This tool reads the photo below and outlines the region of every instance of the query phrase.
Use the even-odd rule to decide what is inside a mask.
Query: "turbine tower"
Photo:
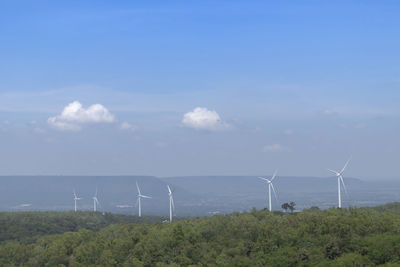
[[[343,176],[342,176],[347,166],[351,159],[351,157],[345,164],[342,170],[339,172],[329,169],[327,170],[329,171],[333,173],[334,173],[338,180],[338,208],[340,208],[342,207],[341,198],[341,183],[347,195],[347,190],[343,180]]]
[[[277,172],[276,170],[271,179],[269,179],[262,177],[258,177],[261,179],[267,182],[268,186],[268,197],[269,211],[272,211],[272,207],[271,192],[271,188],[275,196],[275,197],[277,201],[277,197],[275,189],[272,183],[272,182],[276,177]]]
[[[175,208],[173,199],[173,195],[171,190],[169,186],[170,185],[167,185],[169,198],[169,206],[170,206],[169,208],[170,222],[172,222],[173,212],[174,210],[175,212]]]
[[[97,205],[99,205],[99,200],[98,202],[97,196],[98,190],[96,186],[96,191],[94,197],[92,197],[93,201],[93,211],[96,212],[97,210]]]
[[[73,190],[74,198],[74,211],[77,212],[77,201],[82,199],[83,198],[78,198],[76,194],[75,189]]]
[[[137,182],[136,181],[136,185],[138,193],[137,198],[137,202],[139,210],[139,217],[141,217],[141,198],[151,198],[150,196],[142,195],[139,187]]]

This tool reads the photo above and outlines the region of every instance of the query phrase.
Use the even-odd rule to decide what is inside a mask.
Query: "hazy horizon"
[[[231,175],[227,174],[223,175],[215,175],[211,174],[205,175],[176,175],[162,176],[158,175],[136,174],[119,174],[115,175],[111,174],[84,174],[86,175],[78,174],[70,174],[66,175],[60,174],[44,174],[46,175],[38,174],[10,174],[8,175],[4,174],[0,175],[0,179],[2,177],[65,177],[96,177],[100,178],[105,177],[152,177],[161,179],[176,178],[197,178],[201,179],[203,177],[218,177],[225,178],[229,177],[236,178],[245,178],[272,177],[273,173],[269,174],[257,174]],[[397,177],[374,179],[362,178],[351,176],[347,176],[343,179],[354,179],[367,182],[396,182],[400,183],[400,181]],[[338,179],[334,176],[316,176],[304,175],[300,176],[292,175],[277,175],[277,177],[290,178],[299,178],[297,179],[306,178],[329,179]]]

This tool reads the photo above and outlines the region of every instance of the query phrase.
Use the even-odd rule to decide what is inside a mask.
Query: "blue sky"
[[[400,73],[399,60],[400,37],[398,33],[400,4],[394,1],[221,1],[1,1],[0,6],[0,159],[0,174],[145,174],[166,176],[171,175],[258,175],[271,173],[278,167],[282,175],[301,175],[328,176],[326,168],[340,168],[351,154],[353,158],[348,170],[348,175],[365,179],[397,178],[397,159],[400,155],[399,128]],[[82,105],[78,111],[62,115],[63,109],[76,100]],[[91,105],[102,105],[93,114]]]

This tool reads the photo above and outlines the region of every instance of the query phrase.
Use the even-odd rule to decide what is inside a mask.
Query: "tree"
[[[295,202],[292,202],[288,203],[283,203],[281,206],[283,210],[284,208],[285,212],[287,212],[288,208],[292,213],[295,209],[296,202],[295,204]]]
[[[317,210],[300,212],[294,215],[277,212],[270,213],[259,210],[210,217],[186,219],[172,224],[131,224],[122,223],[109,225],[106,221],[103,227],[95,225],[90,227],[97,229],[101,227],[98,231],[84,229],[93,218],[98,218],[98,223],[102,224],[101,218],[96,216],[87,216],[82,212],[73,217],[56,215],[61,221],[56,223],[40,222],[48,227],[45,233],[63,231],[59,224],[64,222],[67,231],[61,234],[54,234],[31,238],[33,234],[19,226],[27,225],[18,214],[3,214],[3,217],[20,219],[7,219],[15,224],[2,223],[0,212],[0,234],[8,239],[0,243],[0,266],[122,266],[249,266],[397,266],[400,261],[400,213],[398,209],[383,206],[378,208],[360,208]],[[29,225],[38,225],[42,218],[53,217],[53,213],[46,213],[30,218]],[[282,208],[293,212],[296,204],[291,202],[282,204]],[[67,229],[82,229],[72,232]],[[77,224],[71,228],[71,221]]]
[[[289,203],[284,203],[281,205],[282,209],[284,209],[286,213],[287,211],[287,210],[289,207]]]

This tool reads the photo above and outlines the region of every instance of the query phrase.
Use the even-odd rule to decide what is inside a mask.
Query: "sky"
[[[0,175],[155,175],[159,176],[204,175],[267,175],[279,168],[279,175],[304,176],[331,176],[327,169],[341,169],[345,162],[352,157],[345,175],[362,179],[400,179],[398,172],[400,116],[400,34],[400,2],[391,1],[174,1],[0,1]]]

